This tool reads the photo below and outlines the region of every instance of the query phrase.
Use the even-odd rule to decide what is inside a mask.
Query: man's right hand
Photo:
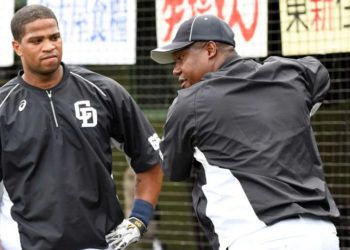
[[[146,230],[146,227],[142,221],[134,217],[130,217],[132,218],[124,219],[122,223],[117,226],[115,230],[113,230],[105,237],[107,242],[112,250],[123,250],[125,249],[131,244],[139,241]]]

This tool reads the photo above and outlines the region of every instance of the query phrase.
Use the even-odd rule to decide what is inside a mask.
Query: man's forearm
[[[159,163],[153,167],[147,171],[140,173],[139,172],[136,176],[136,184],[135,199],[139,199],[144,200],[150,203],[154,206],[156,205],[160,193],[163,180],[163,172]]]

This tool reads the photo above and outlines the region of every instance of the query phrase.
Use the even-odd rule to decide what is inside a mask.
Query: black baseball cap
[[[230,26],[224,21],[214,15],[199,15],[191,18],[182,23],[179,28],[174,38],[171,43],[165,46],[157,48],[151,51],[151,58],[155,61],[160,64],[164,64],[173,63],[174,61],[172,54],[177,51],[181,50],[189,46],[197,41],[213,41],[225,43],[231,45],[235,48],[234,34]]]

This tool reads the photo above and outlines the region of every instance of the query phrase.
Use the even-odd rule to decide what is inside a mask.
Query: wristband
[[[143,234],[147,231],[147,229],[143,222],[140,220],[134,217],[130,217],[129,220],[131,222],[138,228],[141,236],[142,238]]]
[[[144,200],[140,199],[136,199],[134,202],[132,211],[130,217],[134,217],[139,219],[145,224],[146,228],[148,224],[152,217],[153,217],[154,209],[152,204]]]

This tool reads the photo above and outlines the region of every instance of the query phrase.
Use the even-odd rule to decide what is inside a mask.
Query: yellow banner
[[[350,0],[280,0],[280,15],[281,25],[282,55],[295,55],[320,54],[346,52],[350,52]]]

